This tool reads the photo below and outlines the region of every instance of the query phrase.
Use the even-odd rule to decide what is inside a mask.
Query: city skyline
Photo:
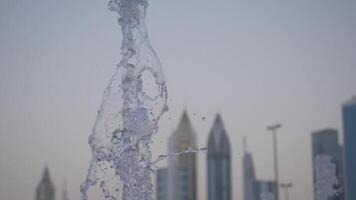
[[[312,132],[311,136],[312,140],[313,170],[315,172],[315,159],[319,156],[331,156],[332,162],[336,163],[335,173],[338,178],[338,188],[336,194],[340,200],[344,200],[343,191],[343,182],[342,149],[339,142],[339,135],[337,130],[331,128],[327,128]],[[247,140],[244,136],[243,143],[243,168],[244,190],[244,200],[252,199],[255,200],[260,200],[260,198],[275,198],[271,196],[262,197],[266,195],[275,195],[275,181],[257,179],[255,175],[255,171],[252,154],[247,149]],[[230,158],[229,144],[221,145],[225,142],[228,142],[228,140],[220,114],[216,113],[213,124],[211,129],[207,146],[208,151],[207,155],[208,167],[209,168],[209,159]],[[163,186],[165,187],[160,189],[165,192],[170,191],[169,187],[169,180],[170,166],[174,168],[175,179],[179,178],[177,189],[188,184],[188,172],[185,168],[186,163],[186,159],[190,154],[177,155],[169,157],[170,161],[168,167],[158,169],[156,173],[156,187]],[[195,147],[195,132],[189,118],[186,108],[184,108],[177,130],[173,132],[169,139],[168,146],[169,152],[178,152],[191,147]],[[42,179],[36,190],[36,200],[55,200],[55,191],[53,183],[50,179],[48,166],[46,165],[42,175]],[[62,200],[68,200],[66,181],[65,180],[62,195]],[[354,106],[356,97],[347,103],[343,104],[344,108],[350,106]],[[167,194],[160,198],[158,197],[158,193],[156,193],[157,200],[163,200],[169,198]],[[188,198],[187,193],[180,197],[171,199],[183,199]],[[209,169],[206,177],[209,177]],[[246,192],[250,192],[248,196],[246,196]],[[251,180],[246,181],[246,177]],[[162,178],[166,179],[162,183]],[[183,178],[184,182],[179,181]],[[216,144],[220,142],[220,146]],[[224,149],[217,150],[222,147]],[[157,183],[161,180],[161,184]],[[208,183],[208,188],[211,186]],[[230,170],[222,172],[229,172]],[[314,175],[315,182],[315,173]]]
[[[267,181],[273,179],[273,159],[271,134],[265,131],[266,126],[276,122],[283,123],[283,128],[278,132],[280,180],[293,181],[294,185],[290,192],[290,199],[313,199],[310,133],[319,128],[333,127],[341,132],[342,128],[341,104],[355,93],[356,55],[356,34],[355,19],[356,1],[342,3],[330,0],[283,2],[257,2],[199,0],[193,1],[185,0],[177,1],[151,0],[146,20],[150,35],[150,40],[160,59],[167,79],[169,112],[164,114],[159,125],[159,133],[153,137],[152,152],[154,158],[166,153],[167,139],[178,123],[182,110],[186,107],[197,134],[197,145],[202,148],[206,145],[210,128],[216,112],[222,113],[226,130],[230,133],[232,157],[232,196],[234,200],[242,199],[242,142],[245,135],[249,141],[249,151],[253,153],[257,177]],[[32,198],[44,165],[49,164],[52,182],[61,183],[65,177],[68,181],[68,193],[71,199],[80,199],[79,186],[83,181],[91,156],[88,140],[105,87],[120,58],[121,36],[116,14],[108,10],[106,1],[88,1],[2,0],[0,4],[0,199],[13,200]],[[207,199],[206,178],[206,153],[197,153],[198,200]],[[163,161],[157,166],[163,166],[168,161]],[[58,200],[61,192],[57,192]]]

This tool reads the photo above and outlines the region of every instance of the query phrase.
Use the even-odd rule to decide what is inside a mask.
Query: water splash
[[[332,157],[327,155],[317,155],[315,159],[315,176],[316,182],[315,195],[317,200],[327,200],[339,194],[339,183],[338,179],[336,175],[336,165],[333,161]]]
[[[123,58],[118,65],[104,93],[103,100],[97,115],[93,130],[89,138],[89,143],[92,150],[92,158],[85,181],[81,186],[82,199],[86,200],[90,189],[97,187],[107,200],[121,199],[126,200],[151,200],[153,189],[151,177],[153,171],[152,166],[150,146],[152,142],[151,137],[158,129],[158,122],[163,113],[167,111],[167,94],[166,83],[159,60],[149,41],[144,21],[148,4],[147,0],[110,0],[108,7],[119,14],[118,22],[121,27],[123,38],[121,50]]]
[[[202,151],[207,151],[207,148],[205,147],[200,148],[196,147],[190,147],[181,151],[176,152],[163,155],[159,155],[157,159],[151,163],[153,164],[153,165],[169,157],[175,157],[179,155],[184,154],[194,153]]]

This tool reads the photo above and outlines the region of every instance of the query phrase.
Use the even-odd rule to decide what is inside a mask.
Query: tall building
[[[254,165],[253,158],[251,153],[247,152],[247,143],[246,138],[244,138],[243,151],[244,155],[243,156],[243,186],[244,196],[244,200],[255,200],[254,193],[254,184],[256,180]]]
[[[168,167],[158,170],[157,177],[157,188],[156,188],[158,200],[197,200],[197,188],[196,184],[197,180],[196,175],[197,175],[196,166],[196,153],[188,153],[186,154],[182,154],[175,156],[170,156],[168,159]],[[179,123],[177,130],[173,132],[169,139],[168,144],[169,153],[179,152],[187,149],[191,147],[196,147],[196,135],[194,131],[186,111],[184,111]]]
[[[344,137],[344,155],[345,177],[345,188],[346,200],[356,200],[356,157],[355,159],[356,151],[356,96],[344,104],[342,110],[343,119]]]
[[[258,180],[256,180],[253,185],[254,196],[254,200],[276,200],[276,182],[272,181]]]
[[[55,189],[53,184],[50,178],[48,167],[45,167],[41,180],[37,187],[36,192],[36,200],[54,200],[55,198]]]
[[[161,168],[157,170],[156,175],[156,199],[159,200],[168,200],[168,168]]]
[[[62,200],[69,200],[69,198],[67,190],[67,184],[65,180],[63,186]]]
[[[208,143],[207,163],[208,167],[208,200],[231,200],[231,164],[230,145],[229,140],[222,121],[221,116],[217,114],[210,132]]]
[[[174,175],[176,179],[172,182],[170,182],[170,168],[162,168],[157,170],[156,183],[157,183],[156,190],[157,200],[168,200],[172,199],[179,200],[184,200],[188,199],[189,194],[188,191],[188,175],[187,170],[181,169],[174,169]],[[172,190],[169,187],[175,188]]]
[[[340,200],[344,199],[343,190],[343,184],[342,147],[339,145],[338,134],[337,130],[333,129],[326,129],[318,131],[312,133],[312,157],[313,169],[314,191],[314,199],[316,200],[325,199]]]
[[[196,142],[196,134],[189,119],[188,115],[186,110],[184,110],[177,129],[173,134],[171,140],[173,143],[172,145],[176,152],[188,149],[190,147],[197,147]],[[188,154],[181,154],[176,157],[176,161],[175,165],[176,169],[181,170],[186,170],[188,175],[188,200],[197,200],[197,183],[196,185],[197,180],[196,175],[197,177],[196,164],[196,153],[190,153]],[[176,180],[180,177],[175,177]]]

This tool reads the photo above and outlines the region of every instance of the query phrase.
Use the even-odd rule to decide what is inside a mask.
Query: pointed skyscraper
[[[55,198],[55,191],[54,186],[50,178],[48,167],[46,166],[43,173],[41,181],[38,186],[36,190],[36,200],[54,200]]]
[[[251,153],[247,152],[247,143],[246,138],[244,138],[243,143],[243,154],[244,152],[243,159],[243,184],[244,196],[244,200],[255,200],[254,191],[254,183],[256,180],[253,158]]]
[[[188,183],[179,186],[180,188],[184,188],[188,191],[187,196],[183,199],[193,200],[197,199],[196,173],[197,175],[196,168],[196,153],[190,153],[188,154],[184,154],[178,155],[174,161],[172,161],[175,169],[175,173],[174,177],[176,184],[178,179],[186,179],[186,181],[178,181],[182,183]],[[183,113],[177,129],[170,138],[171,142],[170,150],[174,150],[176,152],[180,151],[185,150],[191,147],[196,147],[196,134],[189,119],[186,109]],[[173,189],[177,191],[181,189]],[[177,195],[173,195],[178,199]]]
[[[222,121],[220,114],[217,114],[214,121],[209,137],[208,142],[208,189],[208,194],[209,200],[231,200],[231,164],[230,145],[229,140]]]

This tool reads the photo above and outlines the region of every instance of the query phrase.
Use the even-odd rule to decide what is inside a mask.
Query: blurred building
[[[156,171],[156,199],[159,200],[168,200],[168,168],[161,168]]]
[[[260,180],[256,180],[253,185],[254,196],[254,200],[276,200],[276,182],[272,181]]]
[[[54,200],[55,198],[55,189],[53,184],[50,178],[48,167],[45,167],[41,180],[37,187],[36,192],[36,200]]]
[[[342,110],[343,121],[344,135],[344,150],[345,182],[345,192],[347,200],[356,200],[356,156],[355,158],[356,152],[356,95],[354,98],[344,104]]]
[[[184,200],[188,199],[189,194],[188,191],[188,175],[187,170],[179,169],[174,169],[174,174],[175,178],[176,178],[174,182],[170,182],[170,173],[171,173],[169,168],[162,168],[158,170],[157,169],[156,184],[157,182],[156,190],[157,200],[167,200],[169,199]],[[172,190],[170,189],[174,189],[174,193]],[[173,192],[173,195],[169,193]],[[171,187],[173,188],[168,188]]]
[[[244,196],[244,200],[255,200],[254,193],[254,184],[256,180],[254,165],[253,158],[251,153],[247,152],[247,143],[246,138],[244,138],[243,145],[243,154],[244,152],[243,159],[243,174],[242,172],[243,178],[243,186]]]
[[[208,200],[231,200],[231,166],[230,145],[229,140],[222,121],[221,116],[217,114],[210,133],[208,141],[207,165],[208,173],[207,171],[208,179]]]
[[[334,200],[339,200],[344,199],[343,190],[343,169],[342,148],[339,144],[338,134],[337,130],[333,129],[326,129],[318,131],[312,133],[312,154],[314,189],[314,199],[317,200],[327,198]],[[331,192],[331,194],[327,193]]]
[[[170,156],[168,162],[168,167],[158,170],[157,177],[157,188],[156,188],[158,200],[197,200],[197,188],[196,184],[197,180],[196,175],[197,175],[196,162],[196,153],[188,153],[186,154],[182,154],[175,156]],[[186,111],[184,111],[179,123],[177,130],[170,136],[168,144],[169,153],[173,153],[181,151],[186,150],[191,147],[196,147],[196,133],[195,133]]]
[[[63,186],[62,200],[69,200],[69,198],[67,190],[67,184],[65,180]]]
[[[197,147],[196,142],[196,134],[189,119],[188,115],[186,110],[184,110],[177,129],[173,134],[171,138],[171,149],[174,149],[174,152],[178,152],[187,149],[191,147]],[[196,167],[196,153],[190,153],[188,154],[181,154],[177,156],[174,164],[176,169],[173,171],[177,171],[186,170],[188,177],[188,196],[187,200],[197,200],[197,188],[196,184],[197,180],[196,175],[197,174]],[[179,177],[174,177],[175,180],[179,179]]]

